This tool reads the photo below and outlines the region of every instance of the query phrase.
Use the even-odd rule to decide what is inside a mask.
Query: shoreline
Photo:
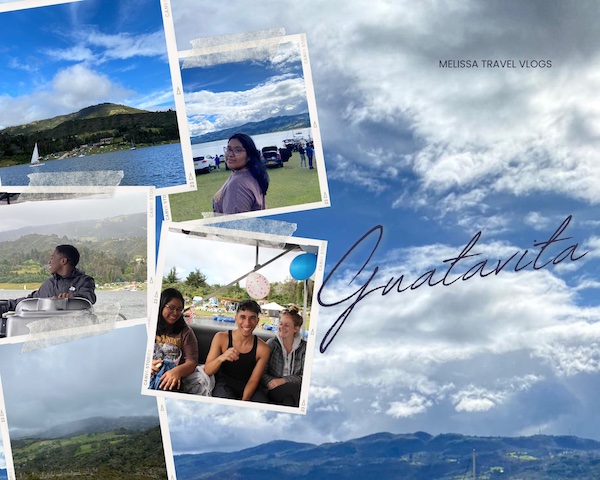
[[[147,287],[145,283],[135,282],[130,283],[109,285],[96,285],[96,290],[111,291],[146,291]],[[17,283],[0,283],[0,290],[24,291],[27,292],[39,289],[42,283],[33,283],[29,284]]]
[[[119,151],[125,151],[135,149],[140,149],[169,144],[180,143],[180,140],[165,141],[152,144],[140,144],[133,147],[129,144],[110,144],[101,146],[87,147],[80,147],[74,150],[67,152],[60,152],[63,154],[51,153],[46,155],[40,156],[40,162],[44,163],[57,161],[69,158],[82,158],[100,154],[111,153]],[[13,158],[9,159],[4,159],[0,160],[0,168],[24,165],[28,165],[31,160],[18,161]]]

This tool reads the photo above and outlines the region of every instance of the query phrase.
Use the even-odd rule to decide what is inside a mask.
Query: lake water
[[[95,305],[113,305],[117,303],[120,305],[120,313],[124,315],[128,320],[146,317],[147,295],[147,291],[112,291],[96,290],[97,301]],[[0,299],[9,299],[20,298],[29,294],[30,290],[25,291],[21,290],[0,290]]]
[[[30,184],[27,174],[49,172],[83,172],[108,170],[113,171],[124,171],[124,176],[119,185],[126,186],[153,186],[161,188],[185,184],[185,174],[181,147],[179,143],[106,153],[46,162],[43,166],[31,168],[29,164],[0,168],[0,178],[3,186],[22,186]]]
[[[260,152],[263,147],[270,146],[276,146],[279,148],[283,148],[283,140],[293,138],[293,135],[301,132],[301,135],[307,140],[311,138],[311,128],[305,128],[303,129],[296,129],[292,131],[283,131],[251,136]],[[192,145],[193,157],[210,155],[214,157],[217,154],[221,155],[224,154],[223,147],[227,147],[227,140],[218,140],[218,141],[196,144]]]

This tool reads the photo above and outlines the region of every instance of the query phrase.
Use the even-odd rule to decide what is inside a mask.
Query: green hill
[[[50,130],[55,128],[61,124],[70,121],[84,120],[94,118],[109,117],[115,115],[128,114],[151,113],[147,111],[112,103],[105,103],[88,107],[77,112],[65,115],[58,116],[48,119],[37,121],[22,125],[10,127],[0,130],[0,134],[11,135],[28,135],[34,133]]]
[[[122,428],[102,433],[89,433],[68,437],[49,439],[31,438],[11,441],[13,457],[17,479],[26,478],[31,480],[54,477],[61,478],[115,479],[126,480],[144,478],[166,479],[166,468],[160,426],[156,426],[146,430],[137,432]]]
[[[145,236],[130,238],[113,238],[101,240],[90,238],[73,242],[67,236],[30,234],[15,240],[0,243],[0,283],[15,284],[40,283],[48,278],[47,262],[50,254],[57,245],[67,243],[76,245],[82,257],[78,266],[88,274],[94,277],[97,285],[116,282],[144,282],[147,278],[147,268],[146,264],[147,248],[147,240]]]

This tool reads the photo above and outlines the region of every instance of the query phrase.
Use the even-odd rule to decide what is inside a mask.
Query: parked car
[[[287,145],[283,148],[279,149],[280,154],[283,162],[287,162],[291,158],[293,151],[293,146]]]
[[[207,156],[199,156],[193,158],[194,164],[195,173],[210,173],[210,170],[216,168],[214,157],[209,155]]]
[[[261,158],[264,163],[266,167],[283,167],[283,162],[281,156],[277,147],[275,146],[270,146],[262,148],[261,153]]]

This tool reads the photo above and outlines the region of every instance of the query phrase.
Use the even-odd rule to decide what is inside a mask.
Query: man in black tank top
[[[260,307],[254,300],[246,300],[239,304],[235,317],[237,329],[225,332],[218,332],[213,338],[205,365],[205,372],[209,375],[215,375],[215,387],[211,395],[216,397],[264,402],[269,402],[262,389],[257,388],[264,369],[268,361],[270,350],[266,343],[252,334],[258,323]]]

